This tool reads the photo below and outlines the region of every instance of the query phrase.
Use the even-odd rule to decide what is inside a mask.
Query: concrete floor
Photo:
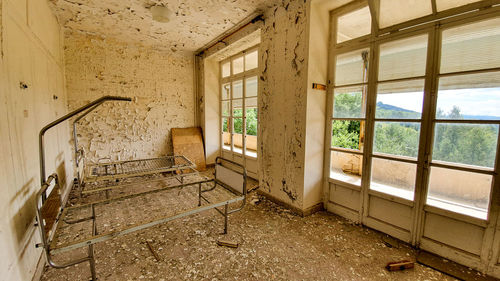
[[[230,215],[228,235],[221,235],[223,227],[223,218],[214,210],[120,237],[97,244],[95,248],[97,275],[100,280],[423,280],[456,280],[417,263],[414,269],[397,272],[388,272],[384,267],[387,262],[405,259],[415,259],[415,250],[380,233],[354,224],[335,215],[325,212],[318,212],[308,217],[302,218],[254,193],[251,193],[244,211]],[[88,264],[82,264],[65,269],[46,268],[41,280],[87,280],[91,277]],[[241,244],[238,249],[217,246],[216,241],[221,238],[233,240]],[[78,255],[77,251],[56,256],[59,260]],[[160,258],[158,262],[148,248],[146,241],[148,241]],[[115,220],[120,221],[127,215],[120,212],[114,212]],[[152,205],[145,208],[159,209]]]

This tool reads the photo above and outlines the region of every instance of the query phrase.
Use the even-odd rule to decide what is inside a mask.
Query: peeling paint
[[[79,122],[78,131],[79,143],[84,149],[89,160],[94,161],[111,156],[113,160],[122,160],[135,158],[154,157],[172,153],[170,129],[174,127],[187,127],[194,126],[193,66],[192,54],[184,52],[157,51],[147,47],[89,35],[78,35],[67,36],[65,42],[66,72],[69,108],[73,109],[105,95],[129,96],[133,98],[132,103],[114,102],[104,104]]]
[[[49,0],[60,22],[65,28],[67,33],[83,33],[93,35],[99,35],[109,38],[114,38],[120,41],[140,43],[147,46],[152,46],[157,49],[168,50],[174,52],[180,50],[195,51],[257,10],[265,10],[274,5],[279,0],[234,0],[230,1],[216,0],[192,0],[188,1],[174,0],[133,0],[129,1],[115,0],[102,1],[98,0]],[[165,5],[176,14],[166,23],[159,23],[152,20],[150,8],[156,5]]]

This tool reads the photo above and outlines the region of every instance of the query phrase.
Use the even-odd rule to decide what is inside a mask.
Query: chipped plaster
[[[182,50],[193,51],[201,47],[257,10],[266,10],[275,4],[278,0],[192,0],[188,1],[172,0],[109,0],[105,1],[97,0],[49,0],[60,22],[65,28],[67,33],[85,33],[113,38],[123,42],[135,42],[161,49],[168,49],[172,51]],[[168,23],[160,23],[153,21],[149,8],[155,5],[165,5],[176,14]]]
[[[65,39],[66,73],[69,109],[73,109],[105,95],[127,96],[133,98],[132,103],[118,102],[106,103],[81,120],[78,127],[79,143],[84,149],[89,160],[93,161],[111,156],[113,160],[122,160],[135,158],[154,157],[172,153],[170,129],[174,127],[194,127],[193,61],[192,56],[183,52],[161,52],[138,45],[122,43],[113,39],[105,39],[98,36],[73,34]]]
[[[305,138],[307,86],[307,56],[308,52],[306,30],[307,25],[306,14],[309,5],[308,1],[283,1],[281,4],[268,11],[265,15],[266,20],[262,32],[262,41],[260,47],[260,68],[262,72],[260,79],[259,114],[259,152],[260,182],[261,190],[282,201],[295,207],[302,208],[303,200],[305,150]]]

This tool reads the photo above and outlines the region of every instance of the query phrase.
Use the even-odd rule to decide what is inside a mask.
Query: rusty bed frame
[[[76,177],[80,196],[97,191],[106,191],[106,196],[108,196],[107,190],[117,187],[111,182],[118,182],[123,179],[158,174],[169,175],[178,179],[183,182],[184,177],[197,174],[196,166],[188,159],[182,155],[173,155],[154,158],[128,160],[124,161],[112,161],[109,157],[100,159],[95,163],[86,161],[83,148],[79,148],[77,128],[78,122],[97,108],[100,104],[88,107],[84,112],[74,119],[72,124],[73,130],[73,135],[74,155],[76,170]],[[86,183],[96,183],[98,182],[105,182],[108,186],[101,187],[96,190],[85,190]]]
[[[34,245],[38,248],[42,248],[48,265],[54,268],[65,268],[82,263],[89,262],[92,280],[97,280],[96,276],[94,252],[94,244],[112,239],[119,236],[142,230],[177,219],[213,209],[224,217],[224,234],[227,234],[228,215],[243,209],[246,203],[247,187],[246,188],[247,178],[246,169],[241,165],[232,161],[218,157],[216,161],[214,178],[185,183],[181,179],[179,185],[169,186],[93,202],[86,204],[66,207],[66,202],[61,195],[61,188],[59,184],[59,176],[55,173],[46,178],[45,169],[44,135],[47,130],[68,119],[90,108],[86,114],[104,102],[109,101],[130,101],[129,98],[105,96],[62,117],[42,128],[39,135],[40,161],[41,188],[37,195],[36,210],[36,221],[35,225],[39,230],[42,242]],[[97,229],[96,218],[96,207],[101,206],[122,200],[132,199],[172,189],[179,189],[179,193],[184,187],[198,185],[198,206],[187,210],[122,229],[99,234]],[[91,237],[67,243],[57,243],[57,237],[61,224],[73,225],[85,222],[92,222]],[[77,249],[87,247],[87,256],[61,263],[54,261],[52,257],[55,254]],[[211,201],[204,194],[216,189],[219,186],[232,196],[223,200]],[[69,211],[89,207],[91,211],[90,216],[74,220],[70,220],[66,217]],[[229,206],[239,202],[239,204],[230,210]],[[78,157],[78,150],[74,156]],[[177,159],[173,156],[173,160]]]

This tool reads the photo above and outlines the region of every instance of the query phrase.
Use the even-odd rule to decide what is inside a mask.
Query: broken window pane
[[[364,118],[365,114],[364,106],[366,102],[363,97],[363,90],[366,86],[358,86],[360,87],[337,88],[334,92],[334,101],[333,118]]]
[[[400,82],[382,83],[378,85],[377,93],[376,114],[376,119],[420,119],[421,117],[423,106],[424,84],[424,80],[411,80]]]
[[[428,34],[417,36],[389,42],[380,45],[379,76],[379,81],[402,78],[406,78],[420,76],[424,76],[426,69],[427,48]]]
[[[470,165],[493,168],[494,167],[497,144],[499,128],[499,124],[462,124],[436,123],[434,131],[434,142],[432,159],[435,160]]]
[[[484,174],[437,167],[431,167],[429,189],[428,191],[427,204],[443,209],[482,219],[487,219],[488,209],[492,184],[492,176]]]
[[[245,80],[246,86],[245,84],[246,90],[246,94],[245,92],[246,97],[250,97],[257,96],[258,92],[258,81],[256,76],[248,78]]]
[[[420,123],[412,122],[377,122],[375,124],[375,128],[374,147],[373,151],[377,153],[388,154],[406,157],[416,158],[418,154],[420,127]]]
[[[363,146],[362,140],[364,137],[364,121],[339,120],[332,120],[332,133],[331,146],[335,147],[358,150],[362,150]]]
[[[223,101],[222,104],[222,116],[230,116],[230,101]]]
[[[222,64],[222,77],[224,78],[230,76],[231,72],[230,71],[230,62],[229,62]]]
[[[251,70],[252,69],[257,68],[258,64],[258,52],[257,50],[255,51],[245,55],[245,71]]]
[[[440,69],[440,73],[445,73],[472,70],[500,67],[500,17],[444,30],[442,34],[441,60]]]
[[[222,100],[226,100],[230,99],[230,91],[231,93],[230,84],[228,83],[222,85]]]
[[[354,185],[361,186],[362,165],[363,159],[362,155],[355,154],[351,153],[347,153],[335,151],[331,151],[330,176],[330,178],[349,183]]]
[[[242,153],[243,145],[243,119],[241,118],[233,118],[233,151],[237,153]]]
[[[243,72],[244,68],[244,60],[242,55],[241,57],[237,58],[232,61],[233,69],[233,75],[238,74],[242,72]]]
[[[339,55],[336,57],[335,80],[335,86],[353,84],[367,82],[368,64],[369,49],[363,49]]]
[[[222,118],[222,134],[223,148],[227,150],[231,150],[231,142],[230,125],[229,118]]]
[[[396,24],[401,23],[428,15],[432,14],[432,6],[430,0],[380,0],[380,28],[388,27]]]
[[[403,198],[409,200],[414,200],[414,190],[416,179],[417,165],[412,163],[384,159],[373,157],[372,160],[371,178],[370,189]]]
[[[481,120],[500,120],[500,72],[483,73],[443,77],[439,79],[439,84],[436,115],[436,119],[458,119]]]
[[[337,43],[339,43],[357,38],[371,33],[371,16],[370,11],[368,5],[362,8],[338,17],[337,22]]]

